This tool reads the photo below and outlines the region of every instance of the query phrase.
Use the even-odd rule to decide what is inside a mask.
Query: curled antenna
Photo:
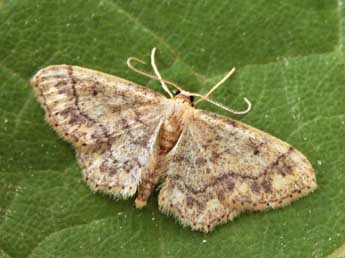
[[[208,98],[209,94],[210,95],[221,85],[232,75],[235,73],[235,68],[232,68],[224,77],[224,78],[220,80],[217,84],[212,87],[206,95],[197,101],[196,100],[195,105],[203,101]]]
[[[219,107],[229,112],[234,114],[241,115],[248,113],[251,109],[252,105],[250,101],[246,98],[244,98],[245,103],[246,101],[247,107],[245,110],[241,111],[236,111],[225,106],[219,103],[209,99],[208,97],[220,86],[229,78],[235,73],[235,68],[232,68],[223,78],[210,89],[206,95],[203,95],[195,93],[190,93],[194,96],[200,97],[200,99],[195,102],[194,105],[196,105],[202,102],[202,101],[206,101]]]
[[[181,92],[184,90],[176,84],[168,80],[163,79],[156,76],[152,74],[142,71],[138,69],[133,66],[132,61],[135,61],[146,65],[146,63],[140,59],[139,59],[135,57],[129,57],[127,60],[127,66],[132,70],[140,74],[150,78],[161,82],[163,88],[169,95],[172,99],[173,96],[168,88],[168,90],[166,90],[165,86],[164,88],[162,82],[166,84],[170,85],[177,89]],[[159,70],[156,67],[157,71]],[[154,66],[155,64],[153,60]],[[154,57],[154,52],[153,55]],[[151,56],[152,58],[152,53]]]
[[[172,93],[167,86],[167,84],[172,86],[177,89],[182,93],[191,96],[201,97],[193,104],[196,105],[203,101],[206,101],[228,112],[238,115],[242,115],[248,113],[251,109],[252,105],[250,101],[246,98],[243,98],[247,105],[247,107],[245,110],[241,111],[234,110],[227,107],[222,104],[212,100],[208,98],[215,90],[227,80],[230,76],[234,74],[235,68],[231,69],[223,78],[210,89],[206,95],[202,95],[197,93],[192,93],[184,90],[180,87],[174,83],[170,81],[162,79],[162,78],[155,63],[155,56],[156,48],[153,48],[151,52],[151,65],[154,71],[155,75],[142,71],[136,68],[132,65],[132,61],[138,62],[142,64],[146,64],[145,62],[135,57],[131,57],[127,59],[127,64],[130,69],[140,74],[158,81],[161,83],[162,87],[168,94],[172,98],[174,97]]]
[[[198,100],[201,100],[206,101],[228,112],[238,115],[242,115],[248,113],[251,109],[252,105],[250,101],[246,98],[245,97],[243,98],[247,105],[247,107],[245,110],[241,111],[234,110],[227,107],[222,104],[207,98],[204,96],[200,94],[195,93],[191,93],[192,96],[196,96],[202,98]],[[200,101],[199,102],[200,104]]]

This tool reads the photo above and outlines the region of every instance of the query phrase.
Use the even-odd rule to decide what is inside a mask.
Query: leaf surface
[[[252,0],[216,1],[206,0],[176,1],[142,0],[134,1],[106,0],[96,1],[0,0],[0,250],[0,258],[75,257],[189,257],[326,257],[345,244],[345,117],[344,0],[296,0],[276,1]],[[155,46],[159,49],[157,62],[164,77],[176,82],[187,90],[204,93],[234,65],[237,69],[237,74],[212,95],[213,99],[240,110],[244,105],[242,98],[247,96],[253,103],[253,112],[238,119],[272,134],[292,144],[308,157],[316,171],[319,187],[315,193],[282,209],[259,213],[248,213],[206,235],[183,228],[172,218],[159,213],[157,206],[157,194],[151,197],[147,208],[141,211],[134,209],[133,199],[118,202],[100,194],[93,194],[83,182],[71,146],[60,139],[44,121],[44,115],[33,95],[29,82],[33,74],[39,69],[52,64],[74,64],[107,72],[161,91],[159,84],[142,77],[127,69],[125,62],[130,55],[148,60],[150,49]],[[202,103],[201,107],[228,116],[214,106]]]

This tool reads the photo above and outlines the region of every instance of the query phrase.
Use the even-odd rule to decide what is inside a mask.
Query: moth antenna
[[[135,61],[142,64],[146,64],[144,61],[138,58],[134,57],[129,57],[127,60],[127,66],[132,70],[142,75],[161,82],[163,81],[166,84],[170,85],[182,92],[183,91],[181,87],[180,87],[174,83],[168,80],[160,79],[156,76],[152,74],[142,71],[138,69],[133,66],[132,61]],[[173,96],[168,93],[170,97]],[[165,89],[162,84],[163,89],[165,90]],[[169,91],[170,93],[170,90]]]
[[[232,68],[217,84],[212,87],[206,95],[202,97],[197,101],[196,100],[195,105],[207,99],[208,97],[209,96],[221,85],[232,75],[235,73],[235,68]]]
[[[145,64],[147,63],[138,58],[134,57],[129,57],[127,60],[127,66],[132,70],[140,74],[153,79],[159,81],[159,78],[149,73],[142,71],[138,69],[133,66],[132,61],[135,61],[139,63],[147,65]],[[164,81],[168,84],[170,84],[170,82],[168,81]]]
[[[230,76],[234,74],[236,68],[232,68],[217,84],[212,87],[206,95],[202,95],[197,93],[192,93],[184,91],[183,89],[171,81],[162,79],[162,78],[155,63],[155,56],[156,48],[153,48],[151,52],[151,64],[154,71],[155,75],[142,71],[136,68],[132,65],[132,61],[138,62],[142,64],[146,64],[144,61],[135,57],[129,57],[127,60],[127,64],[130,69],[140,74],[158,81],[161,83],[162,87],[168,94],[173,99],[173,95],[167,86],[167,84],[172,86],[177,89],[181,92],[188,93],[187,95],[200,97],[201,98],[194,103],[194,106],[203,101],[206,101],[228,112],[235,114],[240,115],[248,113],[251,109],[252,105],[250,101],[246,98],[243,98],[247,105],[247,108],[242,111],[237,111],[229,108],[219,103],[208,98],[215,90],[227,80]]]
[[[173,98],[174,97],[172,93],[167,86],[163,80],[156,66],[155,61],[155,54],[156,48],[154,47],[151,52],[151,64],[154,71],[161,84],[163,89],[168,93],[171,98]]]
[[[248,113],[251,109],[252,105],[250,101],[246,98],[244,98],[245,103],[246,101],[247,107],[245,110],[241,111],[237,111],[229,108],[223,105],[222,104],[212,100],[200,94],[194,93],[191,94],[191,95],[199,97],[203,99],[203,100],[208,102],[228,112],[238,115],[242,115]]]

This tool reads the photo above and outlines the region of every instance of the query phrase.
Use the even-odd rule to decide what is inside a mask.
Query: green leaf
[[[324,257],[333,253],[338,257],[344,254],[345,234],[345,117],[344,0],[292,0],[280,1],[250,0],[216,1],[129,0],[75,1],[59,0],[0,0],[0,227],[0,258],[73,257],[170,257]],[[315,169],[319,186],[316,192],[284,208],[260,213],[248,213],[206,235],[183,228],[172,218],[159,213],[157,206],[157,194],[151,197],[147,209],[135,210],[132,199],[118,202],[100,194],[93,194],[82,181],[72,147],[60,139],[44,121],[44,115],[33,95],[29,80],[36,71],[48,65],[67,63],[101,70],[153,88],[162,92],[158,84],[130,71],[125,64],[127,57],[134,56],[148,60],[150,49],[155,46],[159,49],[158,64],[165,78],[175,81],[188,90],[204,93],[234,65],[238,73],[213,95],[213,99],[240,110],[244,105],[242,98],[246,95],[253,103],[253,112],[238,118],[251,125],[266,131],[292,144],[309,158]],[[205,104],[199,107],[227,115],[216,107]]]

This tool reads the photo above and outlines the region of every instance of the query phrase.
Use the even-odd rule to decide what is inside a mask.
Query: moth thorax
[[[175,145],[182,131],[183,125],[184,116],[187,108],[183,108],[183,105],[177,105],[172,111],[169,115],[164,122],[160,132],[160,154],[163,155],[169,152]]]
[[[193,105],[193,96],[182,94],[184,93],[181,93],[177,94],[174,98],[174,99],[182,102],[183,103],[190,104],[188,105]]]

